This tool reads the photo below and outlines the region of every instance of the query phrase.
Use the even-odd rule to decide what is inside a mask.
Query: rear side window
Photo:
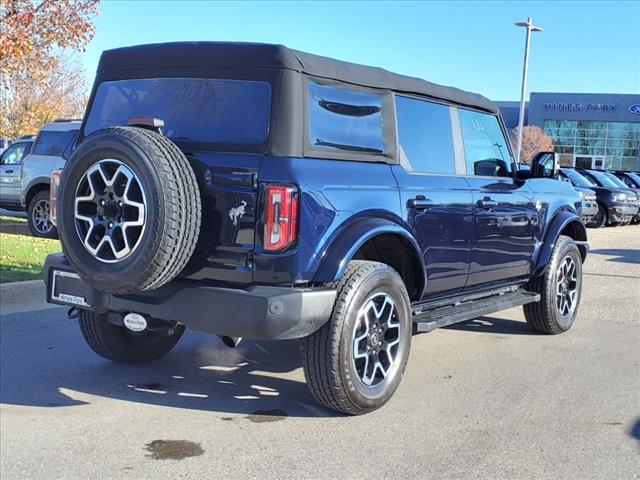
[[[78,130],[71,130],[67,131],[41,131],[33,145],[32,154],[37,155],[61,156],[78,132]]]
[[[310,82],[308,88],[308,103],[309,142],[314,148],[383,154],[384,148],[382,117],[382,101],[380,96],[372,93],[352,90]]]
[[[116,125],[126,125],[131,117],[155,117],[164,120],[163,134],[172,139],[221,144],[263,144],[268,138],[270,124],[271,102],[271,86],[269,82],[241,80],[182,78],[158,78],[154,79],[135,79],[103,82],[98,88],[85,125],[85,136],[105,127]]]
[[[459,109],[460,121],[462,130],[467,168],[467,173],[471,175],[509,177],[511,169],[511,160],[506,140],[499,125],[497,116],[463,109]]]
[[[396,96],[396,111],[400,156],[404,155],[406,159],[414,170],[420,172],[450,174],[454,173],[454,156],[450,116],[448,106],[406,97]]]

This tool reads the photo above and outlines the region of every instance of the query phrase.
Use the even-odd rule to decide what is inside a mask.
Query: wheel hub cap
[[[578,277],[576,265],[574,259],[567,255],[560,264],[556,273],[557,277],[556,304],[560,315],[565,316],[572,314],[576,307],[577,294],[578,290]]]
[[[377,293],[368,299],[358,313],[353,332],[353,349],[352,364],[360,381],[365,385],[373,387],[379,384],[389,376],[396,363],[400,341],[400,323],[396,306],[392,298],[385,293]]]
[[[147,211],[145,194],[139,177],[125,164],[115,159],[104,159],[92,165],[82,177],[76,190],[74,213],[76,230],[86,250],[95,258],[103,262],[112,263],[124,260],[138,247],[144,231]]]

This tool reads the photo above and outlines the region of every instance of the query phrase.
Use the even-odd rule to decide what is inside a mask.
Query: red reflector
[[[297,234],[298,202],[298,196],[296,187],[286,186],[268,186],[266,189],[265,221],[264,236],[264,251],[282,251],[289,247],[295,242]]]
[[[50,203],[49,201],[50,209],[50,219],[53,225],[57,226],[57,203],[58,189],[62,172],[62,170],[53,170],[50,175]]]

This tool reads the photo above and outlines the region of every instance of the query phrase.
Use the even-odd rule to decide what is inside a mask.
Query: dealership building
[[[559,154],[561,164],[567,166],[579,166],[589,168],[603,168],[615,170],[640,170],[640,95],[628,94],[536,93],[530,93],[530,101],[526,103],[525,116],[525,125],[535,125],[544,130],[552,139],[555,151]],[[509,129],[518,126],[519,102],[503,102],[497,101],[498,106]]]

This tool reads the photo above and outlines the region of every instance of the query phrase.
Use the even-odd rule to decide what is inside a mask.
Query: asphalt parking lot
[[[119,366],[100,359],[83,343],[77,323],[65,318],[65,308],[46,308],[30,300],[24,312],[4,299],[0,327],[0,475],[3,480],[22,478],[289,478],[575,478],[640,479],[640,225],[589,231],[592,251],[585,266],[583,297],[578,320],[570,332],[554,337],[531,334],[519,308],[415,337],[407,370],[398,393],[385,408],[363,417],[343,417],[316,406],[305,387],[296,342],[258,344],[244,341],[235,351],[224,347],[216,337],[188,332],[174,351],[161,361],[141,366]]]

